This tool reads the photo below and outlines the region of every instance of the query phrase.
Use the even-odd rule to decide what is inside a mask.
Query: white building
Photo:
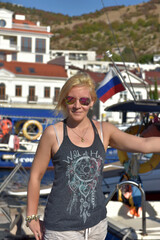
[[[68,77],[66,71],[64,67],[50,64],[33,63],[15,62],[2,62],[1,60],[0,65],[0,106],[7,107],[5,106],[14,107],[39,108],[49,108],[54,109],[55,105],[56,105],[60,89],[64,84]]]
[[[50,31],[50,27],[39,26],[41,25],[38,21],[36,24],[25,19],[25,16],[18,14],[14,15],[11,11],[4,9],[0,9],[0,60],[9,61],[33,62],[47,63],[50,59],[50,39],[52,35]]]
[[[65,56],[65,61],[68,66],[70,66],[72,65],[78,68],[79,68],[96,72],[107,72],[108,70],[109,62],[101,61],[96,61],[96,52],[94,51],[88,51],[70,50],[50,50],[50,57],[51,59],[55,59],[63,56],[64,58]]]
[[[87,51],[71,50],[50,50],[50,55],[51,59],[56,59],[54,58],[65,56],[67,57],[69,61],[77,61],[75,60],[82,61],[95,61],[96,57],[96,52],[94,51]]]

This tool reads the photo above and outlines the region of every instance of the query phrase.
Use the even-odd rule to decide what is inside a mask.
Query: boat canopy
[[[105,111],[122,112],[143,112],[147,113],[151,112],[160,113],[160,101],[158,100],[149,100],[133,101],[133,100],[131,101],[121,102],[110,106],[105,108]]]

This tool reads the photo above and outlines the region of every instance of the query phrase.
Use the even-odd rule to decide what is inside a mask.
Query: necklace
[[[83,135],[84,136],[81,136],[77,133],[71,128],[71,129],[77,136],[81,138],[81,142],[84,142],[86,140],[84,138],[86,134],[89,127],[89,124],[86,130]]]

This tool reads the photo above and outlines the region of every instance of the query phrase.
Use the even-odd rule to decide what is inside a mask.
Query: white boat
[[[156,240],[160,239],[160,201],[146,201],[146,207],[145,220],[144,222],[142,217],[136,218],[138,217],[132,217],[128,215],[128,209],[123,203],[116,201],[109,201],[108,205],[107,205],[108,227],[109,231],[116,237],[120,239],[135,240]]]
[[[146,157],[141,154],[130,154],[122,152],[119,155],[120,161],[112,163],[106,164],[104,168],[103,191],[107,193],[106,197],[107,199],[107,211],[109,231],[116,237],[119,239],[138,240],[138,239],[145,240],[160,239],[160,193],[160,154],[152,154]],[[136,183],[134,180],[132,183],[137,185],[137,187],[141,192],[141,205],[142,211],[140,215],[136,214],[131,214],[131,205],[129,205],[127,201],[124,201],[124,197],[120,199],[119,194],[120,190],[122,194],[123,189],[119,186],[125,183],[120,181],[121,177],[128,169],[131,171],[137,169],[138,171],[138,175],[141,179],[142,183]],[[160,113],[160,101],[145,100],[136,102],[134,101],[125,102],[113,105],[107,108],[106,107],[106,111],[115,111],[122,112],[124,115],[123,119],[127,118],[127,113],[128,111],[141,113],[145,113],[142,120],[143,125],[148,121],[149,113]],[[138,170],[135,166],[137,163],[140,164]],[[131,165],[132,157],[135,164]],[[131,181],[126,181],[128,187]],[[128,132],[132,134],[134,132]],[[116,200],[114,198],[116,194]]]

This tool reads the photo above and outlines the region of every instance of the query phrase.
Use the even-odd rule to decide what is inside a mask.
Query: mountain
[[[43,25],[51,26],[51,31],[54,35],[51,39],[51,49],[84,50],[95,50],[99,56],[100,55],[104,57],[107,50],[111,51],[115,60],[133,61],[146,62],[152,61],[153,55],[160,54],[160,11],[160,0],[150,0],[149,2],[131,6],[124,6],[108,7],[92,13],[71,17],[67,15],[51,13],[33,8],[26,8],[22,6],[15,5],[8,3],[4,3],[0,2],[0,8],[5,8],[14,12],[17,13],[25,14],[26,18],[35,22],[40,21],[42,26]],[[118,55],[120,50],[122,58]]]

